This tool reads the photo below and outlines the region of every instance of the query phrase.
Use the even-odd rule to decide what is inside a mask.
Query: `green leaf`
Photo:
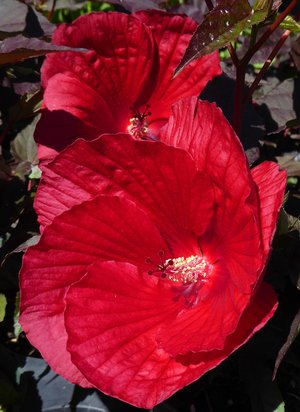
[[[30,94],[24,94],[18,102],[13,106],[9,110],[9,121],[15,122],[34,115],[39,111],[42,103],[43,95],[43,89],[39,87],[34,93]]]
[[[252,11],[247,0],[225,0],[218,1],[216,6],[202,22],[198,27],[191,39],[188,47],[181,61],[175,70],[173,77],[176,77],[187,65],[193,61],[225,46],[236,38],[244,30],[265,20],[267,16],[267,10],[256,10]]]
[[[6,297],[2,294],[0,294],[0,321],[1,323],[4,319],[5,315],[5,311],[7,303]]]
[[[259,10],[263,10],[267,11],[269,7],[270,3],[271,0],[257,0],[253,6],[253,9],[254,11]]]
[[[277,228],[276,233],[286,234],[288,231],[288,218],[286,213],[284,209],[282,208],[281,208],[277,225]]]
[[[20,292],[17,292],[16,297],[15,307],[14,316],[14,334],[16,339],[18,339],[20,334],[22,331],[22,329],[19,323],[20,305]]]
[[[290,16],[286,16],[286,17],[281,23],[279,26],[280,27],[283,29],[288,30],[295,33],[300,33],[300,27],[299,23],[298,23]]]
[[[286,127],[290,129],[296,128],[300,126],[300,119],[294,119],[286,122]]]
[[[239,355],[239,365],[240,375],[246,384],[246,388],[251,400],[252,410],[254,412],[285,412],[285,405],[283,399],[276,381],[272,381],[272,372],[262,360],[252,357],[250,353],[245,353],[241,352]]]
[[[37,146],[34,140],[33,135],[37,122],[39,121],[40,115],[34,118],[32,122],[21,131],[11,143],[11,153],[16,161],[17,162],[27,161],[32,164],[36,161],[37,155]]]

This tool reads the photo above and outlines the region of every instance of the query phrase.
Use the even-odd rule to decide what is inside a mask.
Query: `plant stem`
[[[243,103],[243,107],[245,107],[248,102],[251,98],[256,88],[269,67],[273,60],[276,56],[283,44],[286,40],[290,34],[291,32],[290,30],[286,30],[270,54],[264,65],[256,77],[251,86],[248,90],[244,98]],[[300,18],[300,12],[298,12],[294,19],[297,22]]]
[[[240,135],[242,118],[243,114],[244,105],[243,98],[243,93],[245,82],[245,76],[246,68],[249,62],[253,56],[260,48],[284,19],[300,0],[293,0],[290,4],[276,20],[269,28],[264,34],[247,52],[236,67],[236,75],[235,98],[233,120],[232,126],[235,132],[238,136]],[[253,94],[254,89],[253,87],[252,92]],[[247,96],[248,100],[249,98],[248,94]]]
[[[51,18],[55,8],[56,2],[56,0],[53,0],[52,8],[51,9],[49,13],[47,18],[48,20],[49,22]]]
[[[245,69],[243,65],[238,65],[236,69],[236,80],[235,91],[234,110],[232,127],[237,135],[238,136],[240,135],[242,118],[243,114],[243,94],[245,82]]]
[[[205,0],[205,2],[209,10],[209,11],[213,10],[214,7],[212,1],[210,0]]]
[[[260,48],[266,41],[274,31],[276,29],[289,13],[296,5],[300,0],[293,0],[290,4],[282,13],[257,42],[252,48],[250,48],[243,58],[242,60],[249,62],[253,56]]]
[[[226,46],[229,53],[233,62],[234,66],[237,68],[239,64],[239,60],[233,47],[231,42],[226,45],[228,46]]]

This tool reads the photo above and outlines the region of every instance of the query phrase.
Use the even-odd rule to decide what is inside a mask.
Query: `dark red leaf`
[[[31,37],[40,37],[52,34],[55,28],[55,25],[49,22],[41,13],[36,11],[31,5],[27,5],[16,0],[1,0],[0,9],[0,32],[12,33],[21,32],[26,32]]]
[[[8,38],[3,40],[0,44],[0,65],[21,61],[32,57],[36,57],[42,55],[53,52],[71,50],[82,53],[88,52],[89,50],[82,48],[75,48],[55,45],[36,38],[28,38],[21,35],[16,36]]]
[[[180,63],[175,69],[174,78],[188,65],[193,61],[225,46],[231,41],[238,37],[241,32],[247,28],[264,20],[267,16],[267,10],[261,9],[252,11],[247,0],[220,0],[215,7],[198,27],[190,41],[189,45]]]

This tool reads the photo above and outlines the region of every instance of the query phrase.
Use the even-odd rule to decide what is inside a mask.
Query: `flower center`
[[[148,104],[146,107],[143,113],[139,113],[141,112],[136,108],[136,104],[135,103],[129,108],[133,111],[133,116],[130,120],[130,124],[127,129],[129,133],[135,137],[137,139],[144,139],[148,138],[147,134],[148,130],[149,122],[148,116],[150,116],[151,112],[146,113],[150,106]]]
[[[185,284],[190,284],[198,282],[210,282],[210,275],[212,270],[212,266],[204,257],[191,255],[191,256],[187,258],[181,257],[173,259],[167,259],[164,263],[162,258],[163,252],[161,251],[157,253],[161,258],[161,265],[154,262],[149,258],[146,259],[146,263],[150,264],[156,268],[155,270],[148,270],[149,276],[154,275],[163,279],[167,279],[176,282],[181,282]]]

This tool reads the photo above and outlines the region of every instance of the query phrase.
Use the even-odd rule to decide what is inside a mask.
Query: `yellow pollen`
[[[176,282],[180,281],[184,283],[195,283],[199,281],[203,282],[207,282],[210,280],[209,277],[211,270],[212,265],[209,264],[206,259],[200,256],[195,256],[193,255],[187,258],[181,257],[173,259],[169,259],[165,262],[164,267],[169,280]]]
[[[137,139],[141,139],[144,138],[147,133],[149,124],[149,121],[147,117],[140,117],[136,116],[130,119],[130,124],[127,129],[128,129],[129,133]]]

